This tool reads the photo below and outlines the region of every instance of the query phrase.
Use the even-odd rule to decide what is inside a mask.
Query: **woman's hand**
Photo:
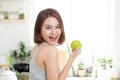
[[[77,48],[76,50],[72,51],[71,55],[69,56],[73,59],[75,59],[81,52],[81,48]]]

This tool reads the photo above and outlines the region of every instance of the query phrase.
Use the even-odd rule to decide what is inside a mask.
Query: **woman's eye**
[[[56,28],[60,28],[59,24],[57,27],[56,25]]]
[[[50,29],[50,27],[46,27],[46,29]]]

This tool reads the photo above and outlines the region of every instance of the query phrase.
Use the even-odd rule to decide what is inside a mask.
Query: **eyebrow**
[[[51,25],[47,24],[44,26],[53,26]],[[60,26],[60,24],[55,25],[58,26]]]
[[[44,26],[52,26],[48,24],[47,24]]]

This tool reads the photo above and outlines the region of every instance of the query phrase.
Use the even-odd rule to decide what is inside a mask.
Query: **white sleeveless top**
[[[38,49],[37,49],[32,57],[32,59],[30,59],[30,80],[46,80],[46,74],[45,70],[40,68],[40,67],[37,66],[36,61],[36,57],[38,54],[41,48],[45,43],[41,43],[43,44],[39,45]]]

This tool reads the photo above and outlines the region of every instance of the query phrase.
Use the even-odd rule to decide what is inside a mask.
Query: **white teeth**
[[[51,37],[49,38],[55,39],[57,37]]]

